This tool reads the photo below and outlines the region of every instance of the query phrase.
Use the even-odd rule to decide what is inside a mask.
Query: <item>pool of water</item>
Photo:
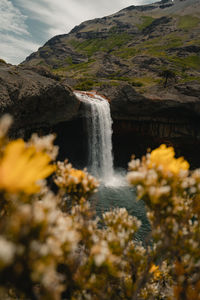
[[[146,211],[144,203],[142,200],[136,201],[136,191],[134,187],[129,186],[125,179],[125,176],[121,175],[121,181],[120,179],[120,175],[118,174],[115,179],[111,180],[110,184],[104,185],[106,184],[101,184],[98,189],[98,192],[93,195],[90,200],[97,213],[97,215],[101,216],[103,212],[110,210],[111,208],[120,207],[120,208],[125,207],[130,214],[137,217],[142,223],[142,224],[136,236],[137,239],[144,241],[146,236],[151,230],[149,222],[146,215]]]

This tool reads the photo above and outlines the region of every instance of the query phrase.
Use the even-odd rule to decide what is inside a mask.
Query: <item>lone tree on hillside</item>
[[[163,70],[160,74],[160,76],[164,78],[164,83],[163,85],[165,89],[169,80],[174,81],[176,81],[176,76],[175,72],[169,69],[167,69]]]

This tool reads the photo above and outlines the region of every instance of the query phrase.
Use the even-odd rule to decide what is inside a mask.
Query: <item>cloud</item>
[[[18,8],[14,7],[12,3],[10,1],[6,0],[1,0],[0,5],[0,32],[11,32],[17,34],[29,34],[26,26],[25,21],[27,17],[22,14]]]
[[[0,36],[1,42],[0,53],[0,57],[14,64],[19,63],[25,59],[25,57],[35,50],[53,36],[60,34],[68,33],[74,26],[78,25],[82,22],[87,20],[105,16],[116,12],[123,8],[132,5],[140,5],[152,2],[156,2],[156,0],[84,0],[13,0],[0,0]]]
[[[95,0],[66,0],[68,1],[60,0],[34,0],[30,5],[30,2],[26,0],[15,0],[18,5],[26,11],[30,18],[37,20],[49,25],[48,33],[49,37],[57,34],[61,34],[66,33],[74,27],[84,21],[98,17],[102,17],[113,13],[117,11],[130,5],[138,5],[145,4],[151,2],[155,2],[155,0],[115,0]]]
[[[0,38],[1,42],[0,53],[0,58],[2,58],[8,62],[13,63],[18,63],[22,61],[31,52],[37,49],[39,46],[31,40],[31,36],[28,30],[28,26],[26,24],[27,16],[24,15],[18,8],[14,6],[12,2],[8,0],[1,0],[0,5]]]
[[[18,63],[22,62],[25,58],[27,56],[32,52],[35,51],[39,48],[39,45],[29,40],[22,37],[17,37],[6,34],[0,33],[1,46],[0,57],[1,58],[2,58],[7,62],[15,64]]]

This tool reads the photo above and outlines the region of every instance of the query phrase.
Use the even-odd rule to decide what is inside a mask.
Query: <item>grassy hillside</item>
[[[68,34],[55,37],[48,42],[37,52],[31,55],[24,63],[29,65],[44,66],[48,68],[63,79],[68,80],[71,85],[77,89],[87,89],[98,88],[106,84],[111,86],[120,84],[120,82],[125,81],[131,84],[142,93],[150,86],[155,85],[161,85],[165,83],[165,79],[166,70],[170,71],[173,75],[168,81],[169,84],[175,82],[187,82],[195,80],[200,82],[200,18],[198,12],[199,7],[198,2],[194,0],[176,1],[168,1],[164,0],[155,4],[137,7],[132,6],[110,16],[85,22],[75,28]]]

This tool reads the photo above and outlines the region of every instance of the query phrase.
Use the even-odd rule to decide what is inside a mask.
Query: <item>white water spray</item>
[[[107,100],[103,97],[94,93],[78,92],[76,90],[75,94],[79,99],[85,103],[87,119],[88,141],[88,166],[90,173],[100,179],[104,184],[108,184],[113,180],[114,176],[113,164],[112,145],[112,121],[110,113],[110,106]]]

